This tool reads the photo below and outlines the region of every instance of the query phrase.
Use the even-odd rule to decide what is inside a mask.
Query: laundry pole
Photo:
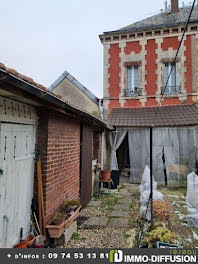
[[[152,159],[153,155],[152,156],[153,152],[153,129],[154,128],[150,127],[150,193],[151,191],[150,195],[151,209],[151,230],[153,230],[153,176],[152,178],[153,172],[153,163]]]

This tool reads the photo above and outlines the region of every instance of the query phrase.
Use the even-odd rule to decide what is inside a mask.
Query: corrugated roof
[[[178,13],[171,13],[171,11],[170,10],[162,12],[158,14],[126,26],[114,31],[104,32],[104,34],[114,34],[118,33],[131,32],[156,28],[162,28],[167,27],[180,25],[184,25],[186,22],[189,16],[190,11],[190,7],[185,7],[180,9]],[[191,23],[196,22],[198,22],[198,6],[195,6],[190,20]]]
[[[152,107],[134,108],[117,108],[113,109],[111,114],[110,121],[110,125],[118,127],[149,127],[153,126],[160,127],[181,126],[198,125],[198,107],[195,105],[175,105],[171,106]]]
[[[84,86],[69,73],[70,72],[65,71],[52,85],[48,88],[49,91],[53,91],[65,78],[69,80],[72,83],[82,92],[87,96],[93,101],[97,104],[99,104],[99,99],[93,94]]]

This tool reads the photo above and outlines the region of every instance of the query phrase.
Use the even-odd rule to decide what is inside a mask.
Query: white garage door
[[[3,174],[0,174],[0,247],[12,247],[19,242],[20,236],[20,229],[23,228],[23,238],[26,238],[29,233],[30,228],[31,205],[33,194],[34,170],[34,154],[35,148],[34,125],[26,125],[7,123],[1,123],[1,141],[0,167],[3,171]]]

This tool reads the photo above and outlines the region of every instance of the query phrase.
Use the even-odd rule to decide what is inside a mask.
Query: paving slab
[[[130,197],[126,197],[122,199],[118,199],[117,203],[120,204],[126,204],[130,205],[132,203],[132,199]]]
[[[85,221],[84,224],[88,226],[107,226],[108,222],[109,222],[109,218],[105,217],[91,217]]]
[[[108,227],[119,227],[117,228],[122,227],[127,227],[128,225],[128,218],[110,218],[108,225]]]
[[[128,194],[128,190],[126,188],[122,188],[118,191],[123,194]]]
[[[122,199],[126,197],[126,195],[124,194],[116,193],[115,195],[118,199]]]
[[[102,201],[96,201],[92,200],[94,201],[90,201],[88,205],[90,207],[97,207],[101,205]]]
[[[114,210],[111,214],[112,217],[128,217],[129,216],[129,212],[126,211]]]
[[[114,210],[127,211],[129,211],[130,205],[131,204],[124,204],[120,203],[122,204],[117,204],[114,206]]]

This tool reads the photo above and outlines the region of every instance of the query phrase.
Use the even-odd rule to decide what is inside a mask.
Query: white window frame
[[[126,67],[127,71],[127,87],[126,87],[129,93],[130,92],[135,92],[135,88],[139,88],[139,65],[137,64],[133,64],[135,65],[128,66]],[[129,85],[129,75],[131,70],[131,75],[130,77],[131,81]]]
[[[167,84],[167,88],[166,86],[165,94],[173,94],[178,93],[177,90],[178,87],[180,87],[180,77],[178,73],[178,64],[176,61],[174,64],[174,68],[176,68],[172,70],[170,77],[167,83],[167,79],[170,73],[173,63],[174,62],[165,62],[163,66],[163,78],[164,82],[163,84],[163,88],[165,88],[166,82]],[[166,71],[167,67],[168,69],[167,74]],[[175,74],[174,72],[175,70]]]

